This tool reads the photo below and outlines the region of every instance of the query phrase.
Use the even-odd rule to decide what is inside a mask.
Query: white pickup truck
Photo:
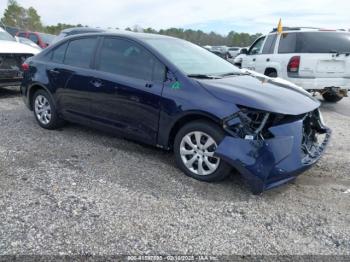
[[[267,35],[259,38],[253,43],[249,49],[242,50],[240,55],[236,57],[234,63],[239,66],[264,74],[271,77],[280,77],[302,87],[308,91],[314,93],[320,93],[326,101],[332,102],[336,102],[342,99],[347,93],[350,88],[350,33],[342,30],[326,30],[310,28],[283,28],[283,32],[279,34],[276,29]]]
[[[19,86],[22,79],[22,73],[21,66],[25,59],[36,54],[41,51],[36,48],[32,47],[28,45],[17,42],[14,37],[13,37],[1,28],[0,29],[0,87],[9,86]]]

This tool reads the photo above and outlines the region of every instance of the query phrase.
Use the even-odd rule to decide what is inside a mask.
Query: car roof
[[[104,30],[99,28],[83,27],[74,27],[70,28],[67,28],[61,31],[62,34],[62,32],[64,33],[68,33],[74,31],[79,31],[84,32],[82,31],[87,31],[92,32],[90,31],[97,32],[102,32],[106,30]]]
[[[324,28],[308,27],[283,27],[282,30],[282,32],[319,32],[344,32],[349,32],[343,29],[328,29]],[[274,28],[270,33],[270,34],[277,33],[277,28]]]
[[[84,36],[119,36],[126,37],[132,39],[138,40],[153,39],[179,39],[177,38],[158,34],[144,33],[135,32],[123,30],[117,30],[115,31],[107,31],[97,32],[82,34],[73,35],[66,38],[64,39],[71,39],[78,38]]]

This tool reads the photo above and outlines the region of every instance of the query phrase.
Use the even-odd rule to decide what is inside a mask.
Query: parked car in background
[[[188,176],[203,181],[215,181],[223,179],[229,175],[232,168],[239,170],[251,186],[254,193],[259,193],[295,179],[297,175],[309,168],[319,160],[329,140],[330,131],[324,124],[319,110],[320,102],[302,89],[282,79],[272,79],[247,70],[241,70],[203,48],[183,40],[167,36],[127,32],[83,34],[67,38],[44,50],[36,56],[26,60],[23,66],[25,70],[21,91],[25,102],[40,126],[47,129],[56,129],[66,120],[91,126],[165,149],[174,151],[176,161],[180,169]]]
[[[226,60],[228,59],[228,53],[226,52],[217,51],[209,50],[209,51],[222,58]]]
[[[226,46],[211,46],[209,50],[208,48],[209,51],[226,60],[230,57],[230,54],[228,52],[228,47]]]
[[[37,49],[41,51],[43,49],[40,47],[35,43],[29,39],[27,38],[15,36],[15,38],[17,42],[25,44]]]
[[[228,47],[228,52],[231,56],[233,58],[240,54],[240,50],[243,48],[239,47]]]
[[[29,39],[38,45],[39,47],[44,48],[45,48],[50,45],[52,41],[55,37],[55,35],[37,32],[26,32],[21,31],[17,32],[16,36],[21,37],[27,38]]]
[[[94,33],[104,32],[106,30],[96,28],[82,27],[73,27],[75,28],[70,28],[62,30],[59,35],[54,38],[52,42],[53,43],[55,43],[66,37],[79,34]]]
[[[34,48],[28,45],[17,42],[14,37],[13,37],[0,27],[0,87],[9,86],[18,86],[22,79],[22,71],[21,66],[24,61],[29,57],[35,55],[41,51],[36,48]]]
[[[235,64],[234,60],[239,54],[240,56],[240,53],[243,48],[241,47],[229,47],[228,50],[228,54],[229,54],[227,59],[230,63]]]
[[[296,84],[313,93],[319,92],[326,101],[336,102],[342,99],[347,93],[350,88],[350,33],[342,30],[328,30],[309,28],[301,28],[283,28],[283,33],[280,34],[275,30],[268,34],[257,39],[249,49],[235,59],[235,65],[241,61],[242,67],[250,69],[266,75],[270,77],[280,77]]]

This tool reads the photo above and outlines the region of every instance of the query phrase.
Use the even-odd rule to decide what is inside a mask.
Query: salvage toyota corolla
[[[27,59],[23,65],[24,77],[21,89],[26,105],[32,110],[39,125],[47,129],[55,129],[62,125],[65,120],[95,127],[168,150],[173,149],[178,166],[186,175],[202,181],[215,181],[223,179],[234,169],[239,170],[256,194],[290,181],[314,164],[321,156],[329,140],[330,130],[325,126],[319,109],[320,103],[302,89],[288,82],[259,75],[253,72],[240,70],[226,61],[200,47],[179,39],[157,35],[121,32],[119,33],[94,33],[66,38],[43,51],[37,56]]]

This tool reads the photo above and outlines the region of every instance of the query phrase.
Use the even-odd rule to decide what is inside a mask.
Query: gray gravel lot
[[[211,184],[196,181],[183,175],[176,167],[171,153],[114,137],[94,130],[71,124],[58,131],[47,131],[37,125],[31,112],[27,110],[17,92],[1,89],[0,94],[0,254],[97,254],[101,255],[122,254],[242,254],[350,254],[350,115],[350,99],[346,98],[338,104],[346,110],[346,114],[339,113],[330,105],[325,105],[323,111],[327,123],[333,130],[333,138],[327,152],[319,163],[292,183],[259,196],[253,196],[238,175],[234,173],[227,181]]]

